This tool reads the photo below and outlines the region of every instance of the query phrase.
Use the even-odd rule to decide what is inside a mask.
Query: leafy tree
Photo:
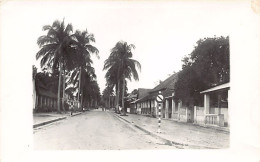
[[[119,93],[120,83],[122,80],[122,92],[125,92],[125,83],[126,85],[125,79],[129,79],[131,81],[132,76],[135,80],[139,80],[138,73],[136,69],[136,67],[140,69],[141,69],[141,64],[136,60],[132,59],[132,50],[136,47],[132,44],[127,45],[127,42],[122,41],[118,41],[120,42],[117,42],[114,48],[112,48],[111,53],[108,59],[105,60],[104,66],[103,70],[108,70],[107,73],[109,73],[108,76],[112,76],[116,78],[117,86],[118,87],[117,92],[117,99],[118,97],[117,104],[117,108],[119,105]],[[123,115],[125,115],[124,98],[125,93],[122,93],[122,105]]]
[[[192,53],[185,57],[184,56],[182,71],[179,72],[178,76],[178,80],[175,85],[175,93],[176,97],[188,104],[199,104],[201,100],[201,96],[199,92],[206,89],[210,88],[210,87],[229,82],[230,75],[229,52],[229,37],[216,37],[212,38],[205,38],[198,41],[196,46]]]

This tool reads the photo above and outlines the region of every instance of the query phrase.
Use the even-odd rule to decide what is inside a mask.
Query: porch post
[[[209,94],[205,93],[204,96],[204,115],[209,114],[210,101],[210,97]]]
[[[172,118],[173,120],[173,115],[175,112],[175,102],[173,98],[172,99]]]
[[[152,103],[151,102],[153,101],[149,100],[149,114],[152,115],[151,111],[152,113]]]
[[[169,101],[170,100],[166,99],[166,101],[165,105],[166,103],[165,108],[165,119],[168,119],[169,114],[168,113],[169,105]]]
[[[178,120],[180,120],[180,109],[182,106],[182,101],[180,100],[178,104]]]
[[[222,95],[218,94],[218,113],[220,116],[221,112],[221,96]]]
[[[197,123],[197,106],[194,106],[194,123]]]
[[[155,112],[155,116],[158,117],[158,114],[157,103],[158,102],[154,101]]]

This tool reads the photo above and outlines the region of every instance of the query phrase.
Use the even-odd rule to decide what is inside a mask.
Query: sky
[[[30,56],[32,64],[39,67],[39,61],[35,61],[35,55],[39,49],[36,42],[39,36],[47,34],[42,29],[43,25],[50,25],[56,20],[62,21],[64,17],[66,24],[71,23],[75,29],[84,30],[86,29],[95,36],[96,41],[93,45],[99,49],[100,60],[93,55],[94,67],[96,71],[98,83],[102,91],[105,87],[105,82],[103,67],[104,61],[108,58],[110,51],[118,41],[123,40],[130,44],[134,44],[136,48],[133,52],[133,58],[139,61],[142,67],[139,73],[139,81],[128,82],[128,93],[134,89],[139,88],[152,88],[156,86],[159,80],[164,80],[170,75],[181,70],[182,58],[192,52],[196,43],[200,38],[218,36],[228,36],[232,27],[230,25],[235,8],[230,8],[233,3],[213,3],[199,2],[201,3],[191,2],[187,3],[178,1],[165,1],[161,3],[153,1],[151,2],[140,1],[126,2],[119,1],[109,2],[100,1],[96,2],[91,1],[63,2],[53,1],[55,2],[30,2],[26,3],[16,4],[20,2],[9,2],[5,6],[4,10],[9,19],[6,20],[9,30],[20,31],[17,36],[23,37],[26,44],[21,47],[28,52],[25,53]]]

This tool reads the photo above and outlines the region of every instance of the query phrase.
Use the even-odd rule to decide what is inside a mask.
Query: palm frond
[[[65,33],[67,33],[69,35],[72,31],[73,33],[73,27],[71,23],[67,25],[65,29]]]
[[[49,36],[43,35],[44,36],[40,36],[37,41],[37,44],[41,47],[48,44],[53,44],[57,43],[57,39],[53,38]]]

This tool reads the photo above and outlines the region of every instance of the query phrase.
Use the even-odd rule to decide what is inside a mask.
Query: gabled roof
[[[141,102],[147,100],[151,100],[156,99],[154,98],[158,95],[158,91],[161,91],[163,96],[166,97],[172,96],[172,92],[173,94],[175,84],[178,78],[178,73],[176,73],[172,75],[166,79],[158,85],[151,90],[150,90],[149,94],[138,100],[135,102]]]
[[[147,95],[148,95],[151,90],[151,89],[142,88],[138,88],[138,98],[142,98]]]
[[[158,85],[151,90],[151,92],[158,91],[162,90],[169,89],[173,90],[174,88],[174,86],[177,80],[177,74],[179,73],[176,73],[172,75],[166,79]]]

